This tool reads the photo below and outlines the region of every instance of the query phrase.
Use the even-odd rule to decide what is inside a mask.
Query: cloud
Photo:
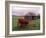
[[[40,14],[40,7],[32,7],[28,8],[22,7],[14,7],[13,5],[12,11],[12,15],[21,16],[23,16],[29,12],[30,12],[37,14],[35,15]]]

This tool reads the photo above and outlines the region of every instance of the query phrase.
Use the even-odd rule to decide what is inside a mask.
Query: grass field
[[[40,30],[40,19],[36,19],[38,20],[33,20],[33,24],[29,24],[22,30]],[[12,17],[12,29],[13,31],[17,31],[20,30],[18,25],[17,27],[17,22],[18,18],[19,18],[21,17],[13,16]]]

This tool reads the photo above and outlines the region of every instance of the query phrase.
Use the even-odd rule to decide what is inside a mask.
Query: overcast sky
[[[25,15],[29,12],[30,12],[37,14],[35,15],[40,14],[40,9],[41,11],[40,7],[19,7],[13,6],[12,9],[12,15],[20,16],[24,16]]]

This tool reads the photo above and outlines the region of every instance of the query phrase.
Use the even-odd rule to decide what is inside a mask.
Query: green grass
[[[29,23],[23,30],[40,30],[40,19],[36,19],[38,20],[33,20],[33,23],[35,24],[30,25]],[[20,31],[19,26],[17,26],[17,19],[20,18],[16,16],[12,16],[12,30],[14,31],[18,31],[19,29]],[[32,28],[33,28],[34,29],[32,29]]]

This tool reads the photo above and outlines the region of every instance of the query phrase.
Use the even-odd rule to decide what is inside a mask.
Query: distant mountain
[[[32,13],[34,12],[29,12],[24,16],[40,16],[40,14]]]

